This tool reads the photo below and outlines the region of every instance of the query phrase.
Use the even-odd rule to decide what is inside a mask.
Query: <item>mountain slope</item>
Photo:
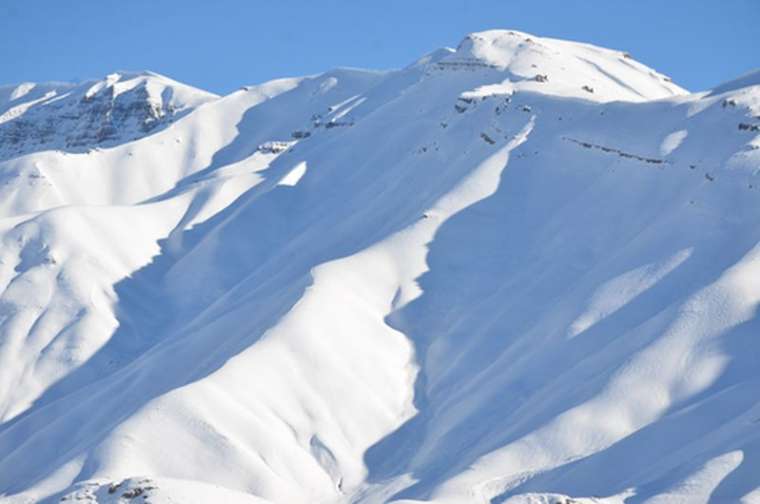
[[[756,501],[760,499],[758,321],[760,245],[760,86],[748,78],[692,95],[620,52],[508,31],[469,34],[456,50],[439,50],[400,70],[384,73],[341,68],[318,76],[276,81],[217,98],[194,94],[182,114],[134,139],[125,134],[88,153],[66,142],[69,126],[51,133],[44,150],[11,151],[0,165],[3,175],[0,275],[0,494],[9,502],[80,500],[107,502],[147,495],[151,502],[468,502],[563,502],[565,497],[612,502]],[[40,124],[32,106],[7,120]],[[129,131],[142,120],[136,106],[126,122]],[[79,118],[73,130],[92,132]]]

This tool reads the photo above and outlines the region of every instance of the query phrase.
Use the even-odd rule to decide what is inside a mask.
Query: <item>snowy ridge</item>
[[[0,163],[0,502],[171,502],[378,503],[757,502],[760,498],[760,422],[758,322],[760,259],[760,87],[751,76],[693,95],[621,52],[501,30],[468,35],[456,50],[442,49],[390,73],[341,68],[317,76],[273,81],[218,98],[152,74],[116,75],[80,86],[26,85],[0,89],[1,132],[22,120],[34,132],[57,114],[103,102],[118,134],[98,143],[99,114],[81,114],[37,148],[25,133]],[[65,139],[74,131],[90,151]]]
[[[88,82],[79,85],[67,84],[37,84],[30,83],[0,88],[0,159],[51,149],[61,149],[79,151],[138,139],[160,126],[170,122],[183,113],[216,98],[213,94],[198,90],[151,72],[130,73],[121,72],[112,74],[101,80]]]

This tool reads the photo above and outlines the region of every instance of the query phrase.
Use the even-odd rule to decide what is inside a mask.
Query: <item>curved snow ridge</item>
[[[715,95],[739,90],[743,88],[758,86],[760,86],[760,69],[756,69],[745,74],[735,79],[719,85],[709,91],[711,95]]]
[[[167,235],[182,210],[175,202],[168,202],[157,215],[154,207],[70,207],[54,209],[23,220],[3,235],[3,253],[0,257],[0,303],[3,315],[0,331],[7,344],[17,349],[18,355],[0,352],[3,378],[0,382],[0,417],[7,421],[22,413],[47,393],[46,401],[57,394],[49,394],[54,385],[94,357],[117,328],[130,332],[130,322],[115,319],[114,305],[118,297],[113,286],[150,261],[159,250],[157,241]],[[107,353],[99,362],[100,369],[89,376],[85,373],[63,389],[74,390],[101,373],[110,372],[133,351],[139,350],[150,341],[151,335],[134,331],[119,349]],[[134,290],[147,300],[155,286],[146,281]],[[69,236],[89,236],[89,240],[69,241]],[[146,308],[138,298],[135,305]],[[11,358],[17,365],[7,365]],[[156,315],[148,308],[148,315]]]

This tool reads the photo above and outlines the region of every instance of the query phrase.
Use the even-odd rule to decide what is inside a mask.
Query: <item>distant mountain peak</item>
[[[28,83],[6,87],[5,102],[0,102],[0,159],[48,149],[85,150],[119,141],[137,139],[204,103],[217,99],[217,95],[185,85],[154,72],[141,71],[137,72],[115,72],[101,79],[75,84],[40,84]]]

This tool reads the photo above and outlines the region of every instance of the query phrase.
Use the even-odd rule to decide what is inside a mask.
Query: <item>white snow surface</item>
[[[754,73],[705,93],[691,94],[622,52],[496,29],[467,36],[457,48],[436,51],[401,70],[382,72],[344,68],[309,77],[277,80],[218,97],[152,73],[120,73],[85,84],[24,84],[0,88],[0,502],[52,502],[428,503],[631,503],[760,502],[760,83]]]

